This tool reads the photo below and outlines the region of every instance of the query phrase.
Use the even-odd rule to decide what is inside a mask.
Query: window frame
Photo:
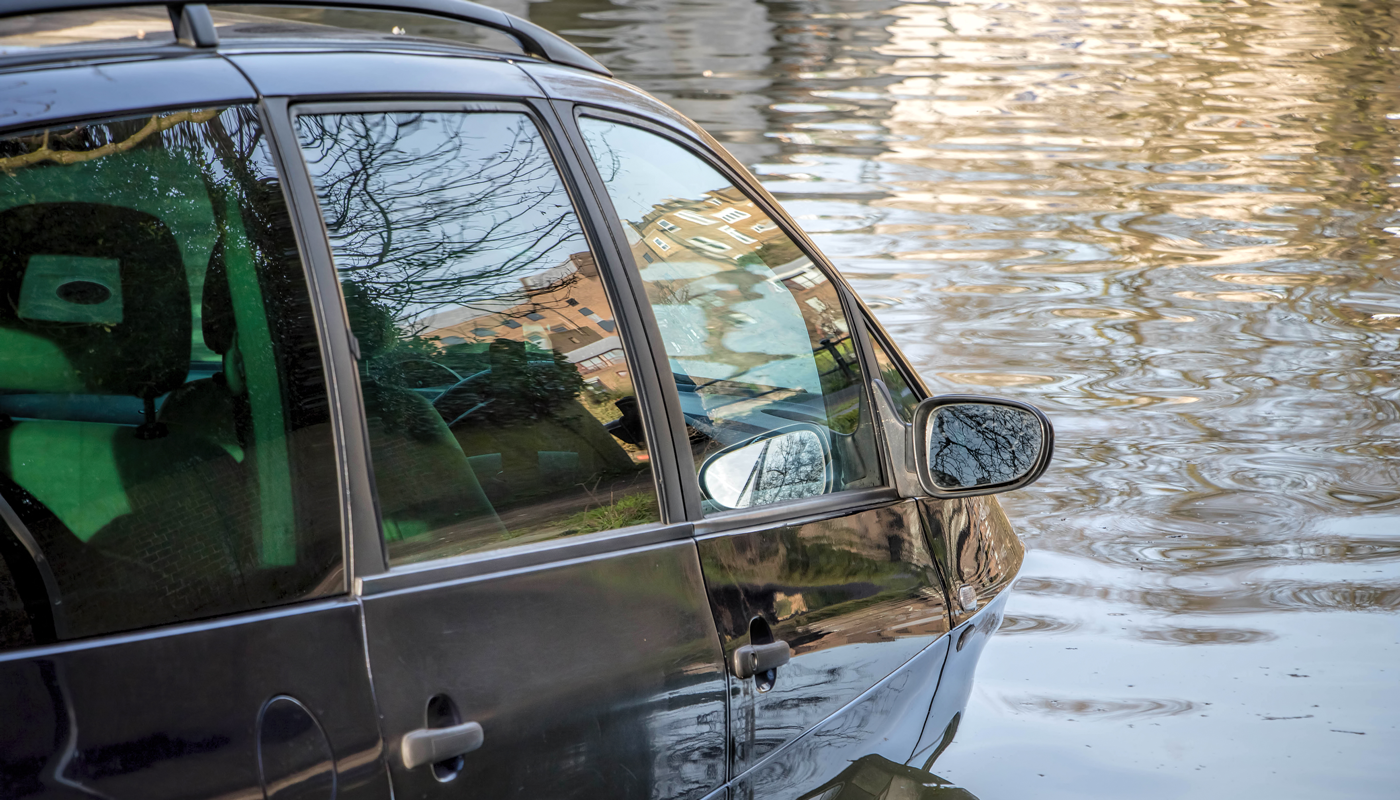
[[[583,155],[582,171],[600,202],[604,216],[600,223],[610,228],[614,242],[626,242],[622,222],[611,201],[602,177],[586,148],[579,123],[584,117],[639,128],[683,148],[731,182],[809,259],[834,286],[855,343],[862,370],[862,386],[881,473],[879,486],[844,490],[811,498],[783,502],[747,509],[735,509],[704,515],[701,509],[698,474],[688,449],[677,451],[678,467],[687,480],[687,519],[695,524],[696,537],[725,534],[743,529],[768,527],[830,517],[884,504],[900,498],[891,481],[894,470],[889,450],[879,432],[881,419],[874,396],[871,367],[876,364],[864,322],[870,316],[847,281],[769,193],[746,175],[742,167],[715,140],[612,108],[583,103],[556,101],[567,113],[575,149]],[[648,320],[648,331],[661,358],[658,364],[664,378],[663,392],[671,425],[684,427],[679,398],[650,305],[643,292],[639,301]],[[628,248],[619,245],[619,256],[634,274],[641,270]]]
[[[408,99],[354,98],[327,99],[269,98],[265,101],[278,107],[278,136],[284,143],[289,188],[295,187],[298,226],[307,230],[306,263],[314,263],[320,279],[316,285],[328,309],[326,331],[337,354],[334,383],[347,433],[343,455],[349,477],[345,487],[353,556],[348,564],[354,595],[371,595],[445,581],[606,554],[690,538],[692,528],[678,515],[680,487],[672,453],[655,445],[666,432],[657,430],[656,385],[660,382],[649,357],[650,339],[640,335],[635,300],[619,283],[617,262],[597,225],[598,213],[592,197],[577,180],[578,164],[549,102],[535,98],[504,99],[496,96],[420,96]],[[652,474],[660,511],[660,521],[624,528],[501,547],[390,567],[384,539],[358,367],[359,345],[352,334],[329,239],[310,173],[296,135],[296,119],[302,115],[397,112],[524,113],[536,126],[577,215],[583,235],[598,264],[601,283],[612,310],[647,437]]]

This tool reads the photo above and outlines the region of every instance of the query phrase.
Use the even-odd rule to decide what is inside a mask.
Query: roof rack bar
[[[178,43],[186,46],[203,48],[217,46],[219,40],[211,15],[206,5],[200,4],[177,5],[173,4],[168,7]]]
[[[183,36],[182,20],[189,23],[190,41],[201,47],[210,47],[218,43],[210,22],[208,30],[196,31],[198,9],[204,8],[204,19],[209,20],[207,7],[214,5],[244,5],[307,6],[407,12],[448,18],[496,29],[519,40],[527,53],[557,64],[575,67],[610,77],[611,71],[576,46],[554,33],[513,15],[466,0],[209,0],[196,4],[174,3],[143,3],[139,0],[6,0],[0,7],[0,17],[40,13],[154,4],[167,5],[171,10],[178,35]]]

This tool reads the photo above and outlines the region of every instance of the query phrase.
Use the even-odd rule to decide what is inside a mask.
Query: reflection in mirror
[[[1044,438],[1040,420],[1030,411],[1014,407],[981,403],[954,403],[937,408],[928,424],[927,441],[930,474],[938,488],[956,490],[1004,484],[1020,479],[1034,467],[1044,445]]]
[[[830,458],[824,439],[815,427],[801,427],[749,442],[713,455],[700,469],[700,483],[710,500],[725,508],[745,508],[783,501],[817,496],[830,491]]]

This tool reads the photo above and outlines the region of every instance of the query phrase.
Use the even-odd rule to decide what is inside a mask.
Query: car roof
[[[6,0],[0,7],[0,72],[26,71],[26,81],[0,83],[0,128],[13,129],[109,113],[134,112],[198,103],[251,101],[260,96],[286,96],[298,100],[348,97],[390,99],[451,95],[548,98],[628,111],[685,132],[693,139],[714,146],[713,141],[690,120],[642,90],[614,79],[606,67],[558,35],[506,13],[464,0],[265,0],[253,3],[216,0],[200,4],[154,3],[126,0]],[[448,41],[436,35],[402,37],[360,27],[305,22],[316,11],[408,14],[482,28],[518,44],[518,48],[494,49],[479,42]],[[256,14],[271,9],[303,14],[270,36],[218,36],[252,4]],[[7,49],[7,37],[17,37],[22,46]],[[179,70],[180,81],[169,81],[171,70]]]
[[[31,31],[55,15],[77,16],[84,34],[73,36],[60,47],[51,46],[59,37],[21,36],[22,47],[0,48],[0,66],[63,61],[109,54],[175,55],[182,51],[211,51],[220,47],[220,32],[209,6],[222,13],[222,6],[248,6],[247,1],[214,0],[204,3],[143,3],[131,0],[6,0],[0,11],[0,37],[6,27],[14,29],[20,16]],[[290,10],[313,9],[418,15],[477,27],[502,35],[519,44],[521,51],[504,55],[524,55],[552,64],[611,77],[611,72],[591,56],[558,35],[516,16],[466,0],[277,0],[257,4],[262,9]],[[350,41],[363,48],[384,46],[501,56],[500,52],[472,43],[455,43],[434,35],[403,37],[404,29],[396,26],[391,31],[347,30],[321,20],[309,23],[303,20],[276,31],[276,45],[270,45],[265,34],[261,47],[346,45]],[[101,29],[102,13],[138,12],[159,26],[159,10],[167,9],[171,27],[147,38],[144,28],[123,38],[121,27]],[[245,37],[236,45],[242,51],[255,45]]]

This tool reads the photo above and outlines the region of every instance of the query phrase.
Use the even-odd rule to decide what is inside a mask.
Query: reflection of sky
[[[337,194],[351,185],[363,198],[334,198],[349,207],[345,222],[329,230],[338,269],[371,271],[375,282],[390,282],[397,277],[425,283],[418,301],[401,312],[409,318],[508,297],[515,303],[523,298],[520,280],[567,262],[569,254],[588,250],[557,172],[533,124],[522,113],[370,114],[303,118],[300,123],[308,164],[322,193],[331,181],[338,181]],[[433,282],[449,282],[475,273],[482,278],[462,286],[458,297],[444,296],[434,290]],[[308,136],[319,119],[336,133],[335,141],[308,145]],[[387,237],[393,248],[383,263],[379,240],[386,237],[379,204],[385,205],[393,226]],[[344,183],[354,171],[367,170],[364,185]],[[373,155],[358,153],[367,138],[373,145]],[[336,118],[346,121],[336,129]]]
[[[750,286],[749,291],[761,294],[760,298],[734,304],[733,309],[752,318],[754,322],[734,326],[725,336],[723,342],[726,348],[734,352],[771,354],[785,357],[780,360],[774,360],[749,370],[744,379],[757,384],[797,388],[814,393],[821,393],[820,379],[812,356],[813,350],[802,314],[794,297],[766,280]],[[751,266],[749,270],[768,276],[772,271],[760,266]]]
[[[725,264],[713,260],[697,261],[675,259],[659,260],[640,271],[641,277],[648,282],[697,279],[723,272],[727,269]]]
[[[659,203],[674,199],[704,199],[708,192],[730,188],[731,184],[720,174],[683,148],[657,136],[628,126],[584,117],[579,123],[587,144],[608,184],[609,195],[620,217],[638,224]],[[625,158],[614,156],[625,153]]]
[[[705,312],[703,308],[690,305],[661,304],[653,306],[660,331],[667,353],[673,360],[673,370],[676,356],[703,356],[709,353],[706,340],[706,331]],[[688,374],[703,374],[707,377],[726,377],[706,372]]]

